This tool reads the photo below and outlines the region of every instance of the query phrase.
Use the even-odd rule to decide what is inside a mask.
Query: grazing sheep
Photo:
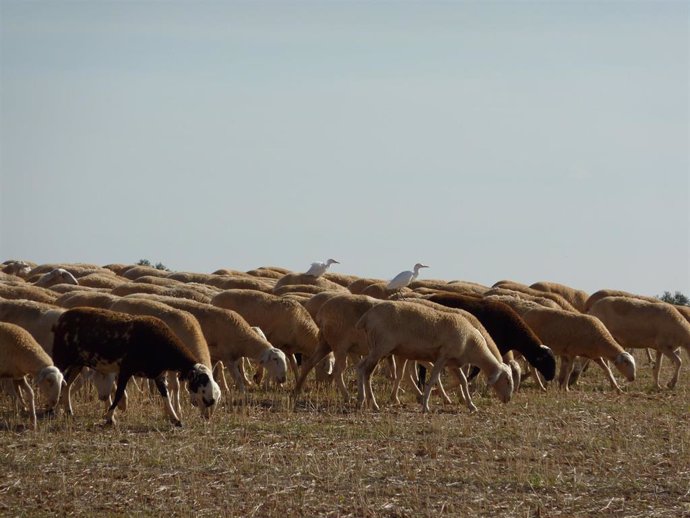
[[[339,284],[331,281],[323,277],[316,277],[312,275],[304,273],[288,273],[277,280],[273,289],[275,291],[283,286],[292,285],[311,285],[330,290],[345,290],[345,288]]]
[[[206,280],[204,284],[220,289],[218,290],[241,289],[250,289],[269,293],[273,288],[273,282],[268,280],[264,280],[244,274],[232,276],[226,275],[215,275]]]
[[[104,288],[111,289],[129,282],[120,277],[113,275],[106,275],[99,273],[93,273],[79,278],[79,285],[96,288]]]
[[[544,307],[555,309],[563,309],[563,307],[553,300],[549,298],[528,294],[524,292],[498,287],[494,287],[484,293],[483,298],[496,297],[506,297],[528,301]],[[576,312],[576,311],[573,307],[573,311]]]
[[[268,269],[262,268],[255,269],[245,272],[249,275],[260,278],[277,280],[284,275],[284,273]]]
[[[495,290],[497,289],[508,290],[521,293],[527,296],[521,298],[530,298],[531,301],[534,298],[547,299],[557,304],[562,309],[577,312],[578,310],[562,296],[556,293],[538,290],[517,282],[507,281],[503,280],[498,282],[493,285],[492,289],[484,294],[496,293],[501,294]]]
[[[273,345],[283,350],[286,354],[295,378],[299,375],[297,363],[294,357],[294,353],[300,353],[304,356],[311,356],[318,346],[318,328],[305,308],[297,301],[274,295],[251,290],[228,290],[220,293],[211,300],[212,305],[235,311],[241,315],[250,325],[260,327]]]
[[[309,313],[312,319],[316,320],[316,315],[323,304],[327,301],[334,297],[339,295],[343,295],[343,292],[339,291],[325,291],[313,295],[306,300],[302,303],[305,308]]]
[[[358,279],[359,277],[352,275],[345,274],[333,272],[327,272],[323,277],[330,281],[338,284],[345,288],[349,287],[349,284]]]
[[[678,348],[682,347],[690,355],[690,324],[685,318],[673,305],[627,297],[606,297],[597,301],[589,308],[588,313],[600,319],[620,344],[627,348],[653,348],[669,358],[675,366],[674,374],[668,384],[668,388],[674,388],[677,383],[682,363]],[[661,362],[659,358],[654,367],[654,377],[657,387],[661,388],[659,378]]]
[[[173,308],[166,304],[157,301],[133,298],[121,298],[110,306],[109,310],[135,315],[156,317],[163,321],[180,340],[198,363],[203,365],[211,371],[212,367],[211,357],[207,343],[200,325],[196,318],[188,312]],[[181,416],[181,410],[179,397],[180,389],[177,379],[173,376],[168,376],[168,382],[171,390],[173,403],[177,414]],[[216,406],[199,407],[204,417],[210,417]]]
[[[370,309],[381,301],[364,295],[354,295],[342,294],[330,298],[322,304],[314,319],[319,328],[318,339],[318,345],[311,356],[305,360],[294,390],[295,395],[299,394],[309,372],[332,351],[334,355],[333,377],[339,390],[345,401],[349,401],[349,395],[344,381],[343,374],[347,364],[347,358],[349,354],[362,355],[369,353],[365,334],[354,327],[357,321]]]
[[[31,300],[42,303],[54,303],[57,298],[57,294],[48,289],[39,287],[29,284],[24,283],[20,284],[12,284],[0,283],[0,298],[9,299],[22,299]]]
[[[49,290],[59,295],[67,293],[76,291],[93,292],[110,292],[110,289],[102,288],[96,288],[85,286],[80,285],[76,285],[61,283],[63,284],[57,284],[50,287]]]
[[[253,328],[237,312],[208,304],[198,303],[190,300],[178,299],[171,297],[148,296],[179,310],[190,312],[198,321],[207,343],[212,363],[220,361],[229,366],[234,379],[240,391],[245,393],[246,379],[240,372],[238,362],[243,356],[257,361],[259,365],[267,370],[270,378],[279,383],[286,382],[287,360],[285,354],[279,349],[273,347],[259,328]]]
[[[121,297],[133,294],[140,293],[156,294],[161,295],[169,288],[167,287],[154,284],[127,282],[110,290],[112,294]]]
[[[394,293],[387,289],[387,282],[377,282],[370,284],[360,291],[362,295],[364,295],[381,300],[387,300],[392,295],[397,297],[402,296],[408,296],[412,293],[410,289],[406,287],[401,288]]]
[[[372,284],[381,283],[387,283],[383,279],[373,278],[357,278],[350,283],[346,288],[353,294],[362,294],[362,291]]]
[[[502,356],[512,350],[518,352],[548,380],[552,380],[555,376],[556,362],[553,352],[547,347],[542,345],[538,337],[519,315],[509,306],[501,302],[459,295],[445,294],[437,294],[427,298],[433,302],[449,307],[463,309],[475,315],[493,338]]]
[[[272,294],[280,296],[292,293],[308,294],[311,295],[320,293],[325,292],[331,292],[336,291],[331,289],[313,285],[303,285],[284,285],[278,288],[272,290]],[[336,290],[343,294],[344,289],[342,290]]]
[[[47,398],[49,411],[54,409],[59,400],[61,390],[65,382],[59,369],[55,367],[51,358],[36,341],[29,332],[17,325],[0,321],[0,378],[11,379],[19,397],[21,398],[21,390],[25,391],[29,398],[29,408],[31,416],[33,429],[37,428],[34,394],[26,376],[31,375],[35,378],[37,385]]]
[[[41,276],[34,284],[36,287],[44,287],[46,288],[56,284],[66,283],[78,285],[79,283],[75,276],[68,271],[62,268],[57,268]]]
[[[170,286],[180,286],[185,284],[183,283],[165,276],[143,275],[133,280],[133,282],[137,283],[152,284],[169,287]]]
[[[567,391],[576,356],[592,360],[602,368],[615,391],[622,392],[605,360],[611,360],[622,375],[629,381],[635,380],[635,362],[633,357],[623,349],[600,320],[588,315],[543,307],[514,298],[514,302],[504,301],[513,307],[542,341],[550,347],[556,355],[560,356],[562,361],[559,382],[560,387]]]
[[[25,261],[11,260],[3,263],[1,270],[4,273],[22,278],[27,278],[32,268],[30,264]]]
[[[135,375],[153,379],[165,403],[166,414],[175,425],[181,426],[181,422],[170,403],[164,376],[165,371],[175,371],[180,373],[180,380],[188,380],[192,405],[200,407],[211,407],[220,399],[220,389],[213,379],[210,369],[198,362],[177,337],[160,319],[154,317],[128,315],[113,311],[91,308],[75,308],[67,311],[61,316],[56,326],[53,356],[56,365],[65,375],[67,386],[62,398],[68,413],[72,414],[70,395],[70,386],[84,365],[103,372],[118,372],[117,388],[113,402],[106,414],[106,424],[113,424],[115,409],[123,396],[129,379]]]
[[[55,304],[63,308],[73,308],[82,306],[87,307],[92,307],[104,309],[108,309],[113,303],[120,299],[120,297],[109,293],[100,292],[82,291],[77,291],[73,292],[69,292],[62,295],[55,301]]]
[[[40,303],[28,300],[6,300],[0,299],[0,321],[16,324],[28,331],[48,355],[52,355],[53,338],[54,336],[53,327],[65,309],[49,304]]]
[[[649,302],[658,303],[662,302],[661,300],[655,297],[640,295],[620,290],[608,289],[602,289],[592,294],[587,300],[585,304],[585,312],[589,312],[589,310],[597,301],[607,297],[626,297],[635,299],[644,300]]]
[[[203,287],[192,283],[191,283],[180,286],[169,286],[159,295],[190,300],[202,303],[210,303],[211,298],[220,292],[209,287]]]
[[[461,315],[453,312],[436,311],[412,302],[380,302],[364,314],[354,327],[366,333],[369,351],[358,367],[359,401],[363,403],[369,400],[374,408],[378,409],[371,385],[371,373],[381,358],[391,354],[407,359],[432,362],[434,366],[424,392],[422,403],[423,412],[429,410],[428,401],[431,390],[438,381],[444,367],[459,368],[467,363],[477,365],[486,374],[488,381],[503,402],[509,402],[513,391],[513,382],[510,369],[500,361],[488,347],[480,331]]]
[[[210,278],[213,276],[209,274],[189,272],[175,272],[167,275],[166,277],[185,283],[192,282],[203,284]]]
[[[127,269],[121,276],[132,281],[144,276],[153,276],[163,278],[167,276],[170,272],[166,270],[160,269],[150,266],[141,265],[137,265]]]
[[[554,293],[561,296],[580,312],[585,312],[585,308],[586,302],[589,297],[587,292],[554,282],[540,281],[531,285],[529,288],[550,293]]]

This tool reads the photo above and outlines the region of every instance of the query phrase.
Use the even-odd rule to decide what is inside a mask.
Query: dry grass
[[[75,403],[76,417],[41,421],[37,432],[23,429],[26,417],[15,415],[7,397],[0,397],[0,514],[16,516],[50,515],[158,516],[164,513],[183,516],[357,516],[415,517],[448,516],[582,516],[671,517],[690,516],[690,375],[685,371],[675,392],[652,390],[651,368],[638,356],[640,377],[621,396],[611,392],[601,372],[596,367],[585,374],[577,390],[566,395],[552,387],[547,394],[538,393],[530,382],[505,406],[489,394],[474,396],[479,412],[471,416],[463,406],[441,406],[439,398],[432,399],[432,413],[424,416],[408,391],[402,407],[385,406],[378,414],[342,405],[334,389],[312,389],[294,409],[287,392],[253,392],[244,406],[227,397],[211,423],[202,422],[193,408],[185,407],[185,428],[175,430],[163,418],[159,401],[142,394],[132,396],[131,406],[113,429],[101,427],[101,404],[83,397]],[[380,381],[377,392],[382,403],[385,389]]]

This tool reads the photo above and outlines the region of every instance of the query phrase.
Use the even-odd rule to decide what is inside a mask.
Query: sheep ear
[[[61,384],[62,388],[63,388],[67,387],[67,383],[65,379],[63,377]]]

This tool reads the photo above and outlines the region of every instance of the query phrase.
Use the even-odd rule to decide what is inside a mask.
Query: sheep
[[[239,270],[224,268],[220,268],[211,273],[213,274],[211,275],[226,276],[244,276],[247,274],[246,273]]]
[[[110,292],[110,289],[102,288],[95,288],[81,285],[77,285],[61,283],[56,285],[50,286],[49,290],[59,295],[71,292],[79,291],[90,292]]]
[[[129,268],[121,274],[121,277],[132,281],[144,276],[153,276],[163,278],[167,276],[170,272],[166,270],[160,269],[150,266],[141,265],[137,265]]]
[[[349,283],[347,289],[353,294],[362,294],[363,290],[367,288],[370,284],[384,283],[388,283],[382,279],[372,278],[359,278]]]
[[[130,282],[114,275],[106,275],[99,273],[92,273],[78,278],[79,285],[96,288],[104,288],[111,289]]]
[[[486,299],[444,293],[429,296],[428,300],[445,306],[463,309],[475,315],[493,338],[502,356],[512,350],[518,352],[548,380],[552,380],[555,376],[556,362],[553,352],[546,346],[542,345],[538,337],[511,307],[503,303]]]
[[[659,303],[663,301],[655,297],[640,295],[620,290],[608,289],[602,289],[592,294],[585,302],[585,312],[589,312],[589,310],[597,301],[607,297],[626,297],[648,301],[648,302]]]
[[[69,292],[62,295],[55,301],[55,304],[63,308],[72,308],[81,306],[107,309],[116,301],[121,297],[119,297],[110,293],[83,291],[78,291],[74,292]]]
[[[74,275],[65,269],[61,268],[57,268],[41,276],[34,284],[36,287],[49,287],[55,284],[65,283],[78,285],[79,283]]]
[[[358,279],[358,277],[353,275],[344,274],[336,272],[327,272],[322,276],[326,279],[330,281],[338,284],[345,288],[347,288],[350,283]]]
[[[235,311],[241,315],[250,325],[260,327],[273,345],[283,350],[286,354],[295,378],[299,375],[297,364],[294,358],[294,353],[300,353],[306,356],[312,355],[318,346],[318,328],[307,311],[299,302],[274,295],[251,290],[226,290],[215,296],[211,301],[212,305]]]
[[[246,272],[248,275],[261,278],[277,280],[284,275],[284,273],[264,268],[256,268],[258,269],[253,269]]]
[[[283,286],[292,285],[311,285],[330,290],[343,290],[347,289],[335,282],[329,280],[323,277],[317,277],[304,273],[288,273],[277,280],[273,289],[275,291]]]
[[[239,390],[245,393],[246,381],[240,372],[238,362],[243,356],[257,361],[259,365],[267,370],[271,379],[281,384],[286,381],[287,361],[285,354],[280,349],[274,348],[259,328],[253,328],[237,312],[208,304],[198,303],[190,300],[178,299],[170,297],[148,296],[147,299],[157,300],[179,310],[191,313],[198,321],[207,343],[212,363],[221,361],[228,365]]]
[[[89,273],[102,272],[106,269],[94,264],[78,263],[55,263],[53,264],[42,264],[35,267],[30,271],[27,277],[32,282],[47,273],[49,273],[56,269],[60,269],[65,270],[72,274],[75,278],[78,278]]]
[[[112,263],[103,266],[103,269],[107,269],[120,276],[130,268],[134,267],[134,265],[130,265],[117,263]]]
[[[199,273],[189,272],[175,272],[167,275],[166,277],[185,283],[192,282],[201,283],[205,283],[208,279],[212,277],[210,274]]]
[[[485,296],[492,292],[496,293],[496,289],[510,290],[514,292],[518,292],[527,296],[536,297],[543,299],[548,299],[556,303],[561,308],[569,311],[578,312],[578,310],[563,297],[559,294],[545,291],[537,290],[523,284],[511,281],[503,280],[494,284],[489,292],[485,293]]]
[[[37,429],[37,420],[35,406],[34,393],[25,376],[32,375],[41,391],[46,397],[48,401],[48,408],[51,412],[59,401],[61,389],[66,383],[59,369],[55,367],[51,358],[36,341],[29,332],[17,325],[0,321],[0,378],[11,379],[16,390],[20,397],[22,388],[29,397],[29,407],[33,430]]]
[[[294,389],[295,397],[299,394],[308,374],[314,366],[332,351],[335,358],[333,369],[333,377],[340,392],[345,402],[349,401],[349,394],[346,387],[343,376],[349,354],[364,355],[368,353],[368,349],[364,333],[355,329],[355,325],[363,314],[381,301],[364,295],[354,295],[342,294],[330,298],[323,303],[314,318],[319,330],[318,335],[318,345],[311,356],[304,361],[301,372]]]
[[[57,295],[49,289],[39,287],[29,284],[24,283],[20,284],[12,284],[0,283],[0,298],[9,299],[24,299],[44,303],[54,303],[57,298]]]
[[[324,303],[334,297],[339,295],[343,295],[343,292],[339,291],[325,291],[313,295],[306,300],[302,303],[305,308],[309,313],[312,319],[316,320],[316,315]]]
[[[617,340],[626,348],[653,348],[670,359],[675,366],[675,372],[666,387],[673,389],[677,383],[682,363],[678,348],[682,347],[690,355],[690,323],[673,305],[627,297],[606,297],[594,303],[588,310],[588,314],[599,318]],[[661,362],[660,356],[654,367],[654,379],[657,387],[661,388],[659,378]]]
[[[138,283],[152,284],[164,286],[168,287],[171,286],[181,286],[185,284],[181,282],[164,276],[144,275],[133,280],[133,282]]]
[[[35,302],[28,300],[4,300],[0,299],[0,321],[12,323],[18,325],[27,330],[48,355],[52,355],[53,339],[53,327],[65,309],[53,305]]]
[[[32,268],[30,264],[25,261],[11,260],[3,263],[1,270],[4,273],[22,278],[26,278],[30,272]]]
[[[369,348],[368,354],[358,365],[359,402],[363,404],[368,400],[378,410],[371,384],[371,374],[380,359],[390,354],[408,359],[428,361],[434,364],[422,401],[422,411],[429,412],[428,400],[432,388],[438,382],[442,369],[449,367],[458,369],[466,363],[478,365],[488,378],[488,384],[493,387],[501,401],[507,402],[512,398],[513,382],[509,367],[503,364],[488,347],[482,334],[466,318],[454,312],[436,311],[413,302],[390,301],[376,304],[360,318],[354,328],[365,332]]]
[[[562,360],[559,382],[561,388],[568,392],[575,359],[578,356],[592,360],[600,366],[608,378],[612,387],[618,392],[622,392],[605,360],[611,360],[622,375],[629,381],[634,381],[636,369],[634,357],[624,350],[600,320],[590,315],[543,307],[530,302],[516,299],[512,301],[504,301],[515,309],[540,339],[544,343],[548,345]]]
[[[132,294],[139,293],[157,294],[160,295],[164,293],[169,287],[153,284],[141,283],[127,282],[110,290],[112,294],[121,297]]]
[[[181,286],[170,286],[161,292],[160,295],[189,300],[201,303],[210,303],[211,298],[220,292],[213,289],[200,289],[200,287],[187,285],[183,285]]]
[[[554,282],[541,281],[529,285],[531,289],[557,294],[561,296],[580,312],[584,313],[586,302],[589,297],[587,292]]]
[[[132,315],[151,316],[156,317],[163,321],[182,342],[198,363],[203,365],[210,371],[212,370],[211,355],[201,327],[196,318],[188,312],[173,308],[161,302],[134,298],[122,298],[111,304],[109,310],[125,313]],[[168,382],[171,388],[173,404],[177,414],[181,416],[181,410],[179,396],[179,384],[174,376],[168,376]],[[205,417],[210,417],[215,408],[215,406],[199,407]]]
[[[188,380],[192,405],[200,407],[211,407],[220,399],[220,390],[207,366],[200,364],[165,324],[158,318],[147,316],[134,316],[108,310],[89,308],[76,308],[66,311],[56,324],[53,357],[56,366],[64,373],[67,385],[62,397],[67,413],[71,415],[70,386],[84,365],[103,372],[118,372],[117,387],[113,401],[105,416],[105,424],[115,424],[114,413],[131,377],[137,375],[153,379],[165,403],[165,412],[173,424],[181,426],[181,421],[170,404],[164,376],[165,371],[177,371],[181,381]]]
[[[553,300],[549,298],[537,296],[514,290],[501,287],[494,287],[483,294],[483,298],[496,297],[506,297],[514,299],[518,299],[532,302],[543,307],[546,307],[554,309],[563,309],[563,307]]]
[[[272,290],[272,294],[281,296],[292,293],[307,294],[311,295],[320,293],[325,292],[331,292],[336,291],[329,288],[322,287],[313,285],[305,285],[298,284],[294,285],[284,285],[278,288]],[[342,293],[343,293],[343,290],[336,290]]]
[[[250,289],[269,293],[273,288],[273,282],[269,280],[264,280],[244,274],[242,275],[231,276],[225,275],[218,275],[212,276],[204,282],[210,286],[212,286],[221,290],[236,289]]]

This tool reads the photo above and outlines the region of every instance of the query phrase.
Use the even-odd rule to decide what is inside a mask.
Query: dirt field
[[[244,516],[269,517],[305,516],[402,517],[462,516],[523,517],[579,516],[672,517],[690,516],[690,373],[685,370],[675,391],[652,389],[650,365],[638,355],[638,380],[625,386],[626,394],[614,394],[597,366],[585,373],[576,391],[564,394],[551,385],[547,394],[539,393],[529,379],[509,404],[503,405],[489,393],[473,395],[479,411],[472,415],[460,404],[444,407],[438,398],[432,396],[432,413],[424,416],[408,389],[402,407],[382,406],[381,412],[361,411],[342,405],[334,389],[313,388],[293,407],[288,391],[270,392],[252,391],[246,405],[240,405],[235,394],[225,398],[211,423],[202,422],[185,398],[184,427],[176,430],[163,419],[159,396],[133,393],[131,404],[115,428],[101,427],[102,404],[83,395],[75,401],[76,417],[40,420],[38,432],[23,429],[28,418],[15,416],[9,398],[0,396],[0,515],[9,516]],[[380,402],[386,401],[387,384],[379,380],[376,389]]]

